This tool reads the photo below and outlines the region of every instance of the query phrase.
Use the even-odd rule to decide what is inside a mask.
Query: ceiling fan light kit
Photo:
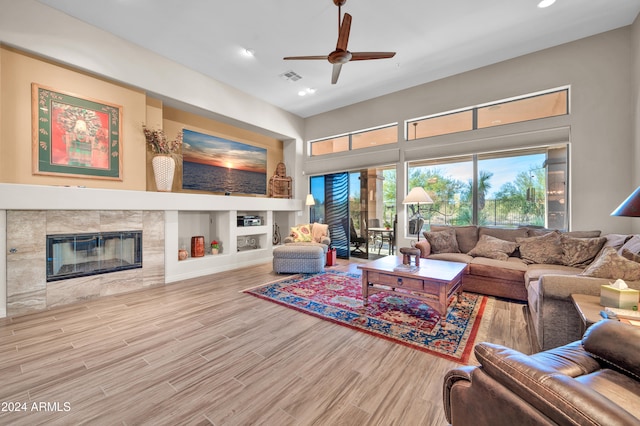
[[[346,13],[342,17],[341,8],[346,2],[346,0],[333,0],[333,2],[338,8],[338,38],[335,50],[328,55],[302,56],[284,57],[283,60],[326,60],[333,65],[331,83],[336,84],[339,77],[342,65],[354,60],[364,60],[385,59],[394,57],[396,52],[349,52],[347,49],[352,17],[350,14]]]

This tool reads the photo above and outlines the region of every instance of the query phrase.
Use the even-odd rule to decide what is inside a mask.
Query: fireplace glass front
[[[129,269],[142,268],[142,231],[126,231],[122,232],[110,232],[64,235],[47,235],[47,282],[77,277],[93,275]]]

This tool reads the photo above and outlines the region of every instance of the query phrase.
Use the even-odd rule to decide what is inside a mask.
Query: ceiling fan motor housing
[[[348,51],[337,50],[331,53],[330,53],[328,57],[328,61],[333,64],[344,64],[350,61],[352,57],[352,54]]]

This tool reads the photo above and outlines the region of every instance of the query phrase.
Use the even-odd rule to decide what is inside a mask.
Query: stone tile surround
[[[124,210],[94,211],[60,210],[9,210],[7,214],[7,316],[13,316],[40,311],[53,307],[141,289],[165,283],[164,254],[165,249],[164,234],[164,211]],[[137,230],[143,230],[143,268],[70,279],[46,283],[46,234],[61,234]]]

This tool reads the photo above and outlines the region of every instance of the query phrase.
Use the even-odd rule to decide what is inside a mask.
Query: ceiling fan
[[[328,60],[333,66],[331,83],[336,85],[341,69],[342,65],[350,61],[381,59],[392,58],[396,52],[349,52],[347,48],[349,36],[352,16],[346,12],[343,19],[341,12],[341,6],[345,4],[347,0],[333,0],[333,2],[338,8],[338,37],[336,49],[328,55],[284,57],[283,60]]]

